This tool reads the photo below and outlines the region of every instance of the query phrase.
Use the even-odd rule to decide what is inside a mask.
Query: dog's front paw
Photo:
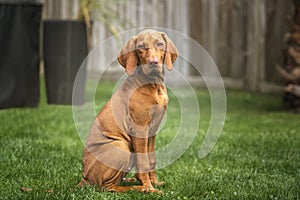
[[[165,182],[161,181],[155,181],[151,183],[155,186],[161,186],[165,185]]]
[[[161,194],[162,194],[162,191],[154,188],[152,187],[144,187],[142,190],[142,192],[146,193]]]
[[[150,190],[150,193],[157,194],[159,195],[162,194],[162,191],[157,189],[153,189],[155,190]]]
[[[151,184],[155,186],[161,186],[165,184],[165,182],[158,181],[154,173],[150,173],[150,176]]]

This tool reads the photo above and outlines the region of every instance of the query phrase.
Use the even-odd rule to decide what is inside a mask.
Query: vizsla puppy
[[[130,190],[137,190],[143,192],[161,192],[157,190],[152,186],[163,184],[157,180],[154,171],[156,162],[155,151],[155,143],[156,133],[160,124],[166,109],[168,102],[167,90],[164,84],[164,67],[171,71],[173,63],[177,57],[177,50],[173,43],[165,33],[150,30],[146,30],[132,37],[122,49],[118,58],[119,63],[124,67],[128,77],[116,92],[98,115],[93,124],[86,142],[83,158],[83,170],[82,179],[79,185],[82,186],[88,184],[96,185],[99,187],[103,187],[110,191],[124,192]],[[118,185],[125,177],[132,167],[136,167],[136,177],[141,183],[141,185],[127,186],[120,186]]]

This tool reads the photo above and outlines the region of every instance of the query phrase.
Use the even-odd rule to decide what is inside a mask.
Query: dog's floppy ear
[[[168,70],[172,70],[172,65],[176,59],[178,55],[178,53],[177,49],[174,44],[165,33],[162,33],[162,36],[166,44],[164,45],[166,45],[165,54],[165,59],[164,63]]]
[[[130,75],[134,74],[135,70],[136,65],[137,67],[138,59],[135,53],[136,45],[136,41],[137,37],[135,36],[133,36],[124,46],[121,51],[118,57],[118,61],[125,69],[126,73]]]

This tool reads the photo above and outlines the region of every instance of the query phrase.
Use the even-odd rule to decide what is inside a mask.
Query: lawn
[[[221,136],[217,144],[211,153],[203,159],[198,158],[198,151],[203,140],[210,117],[210,98],[206,91],[198,90],[197,95],[201,112],[201,123],[197,135],[192,144],[179,159],[167,167],[157,171],[158,178],[167,184],[158,188],[163,191],[163,195],[149,194],[142,194],[134,191],[123,193],[98,192],[94,187],[80,189],[75,187],[81,178],[81,162],[83,145],[75,129],[71,106],[47,105],[42,90],[42,100],[38,109],[9,109],[0,111],[0,144],[1,148],[0,165],[0,199],[300,199],[300,115],[281,110],[281,95],[263,95],[234,91],[227,91],[227,113],[225,125]],[[109,99],[113,85],[107,83],[98,90],[97,100],[102,105]],[[167,126],[158,137],[157,146],[162,146],[172,138],[175,131]],[[168,114],[167,124],[177,123],[176,111],[177,107],[175,98],[171,93],[169,110],[176,112]],[[31,192],[20,192],[21,187],[32,188]]]

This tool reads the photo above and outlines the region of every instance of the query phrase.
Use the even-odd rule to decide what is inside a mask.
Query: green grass
[[[293,113],[281,111],[281,95],[262,95],[233,91],[227,91],[227,98],[228,104],[226,122],[223,132],[217,144],[211,153],[203,159],[198,158],[198,152],[208,125],[210,117],[210,102],[209,95],[204,91],[197,91],[201,111],[201,122],[198,134],[194,141],[181,158],[166,168],[157,171],[158,178],[167,184],[158,188],[163,191],[163,195],[149,194],[143,194],[133,191],[121,194],[117,193],[99,192],[93,187],[82,189],[75,188],[81,177],[81,162],[83,145],[76,131],[70,106],[55,106],[45,104],[45,95],[42,95],[42,101],[38,109],[9,109],[0,111],[0,145],[1,149],[0,160],[0,199],[300,199],[300,136],[299,115]],[[167,125],[158,136],[157,146],[162,146],[173,138],[174,133],[172,123],[176,124],[178,107],[175,98],[171,95],[170,102]],[[106,84],[98,90],[97,100],[102,106],[109,99],[113,85]],[[33,188],[33,192],[20,192],[21,187]],[[53,190],[50,194],[47,190]]]

